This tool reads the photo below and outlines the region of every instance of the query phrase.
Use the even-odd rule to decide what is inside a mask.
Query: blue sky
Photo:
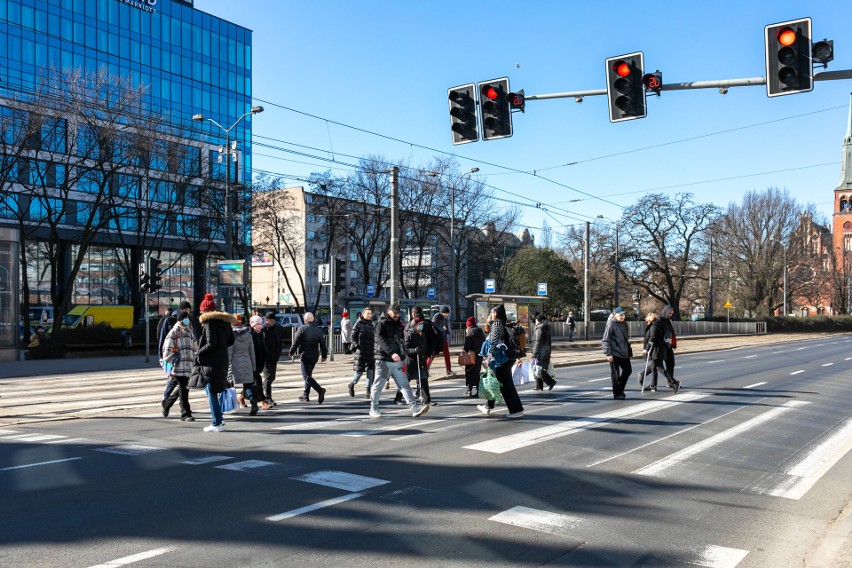
[[[254,118],[254,135],[277,139],[275,145],[326,159],[335,163],[255,146],[254,168],[300,178],[330,168],[337,175],[345,175],[354,156],[377,155],[424,164],[439,152],[456,155],[463,171],[478,166],[483,179],[499,197],[548,207],[553,216],[525,207],[522,222],[535,230],[545,221],[554,229],[602,216],[614,219],[648,192],[692,192],[697,200],[725,206],[751,189],[785,188],[801,203],[812,203],[830,219],[834,189],[839,182],[841,142],[847,127],[852,81],[821,81],[812,92],[768,99],[764,86],[733,88],[724,97],[715,89],[663,92],[661,97],[649,97],[646,119],[610,124],[605,96],[588,97],[579,105],[571,99],[528,101],[526,114],[514,114],[514,136],[508,139],[452,146],[446,92],[450,86],[508,76],[513,90],[522,89],[529,95],[605,88],[604,59],[633,51],[644,51],[646,71],[662,70],[664,83],[702,81],[765,76],[763,30],[766,24],[810,16],[815,38],[835,39],[835,57],[828,70],[852,69],[852,47],[843,34],[852,24],[852,2],[844,1],[591,2],[559,1],[521,2],[381,1],[195,0],[195,7],[253,30],[253,96],[267,110]],[[346,124],[403,141],[393,141],[322,120]],[[500,166],[531,173],[510,173]]]

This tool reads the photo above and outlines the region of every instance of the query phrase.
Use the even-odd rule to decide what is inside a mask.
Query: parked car
[[[294,313],[280,313],[276,315],[276,319],[277,323],[283,327],[299,327],[303,324],[302,319],[300,314]]]
[[[606,321],[611,313],[611,311],[607,309],[600,309],[598,310],[594,310],[590,312],[590,321]]]
[[[62,328],[75,328],[80,326],[93,325],[104,323],[118,329],[130,329],[133,324],[133,306],[127,305],[77,305],[68,312],[63,318],[62,323]]]

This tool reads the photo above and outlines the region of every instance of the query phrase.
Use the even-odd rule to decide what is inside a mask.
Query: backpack
[[[157,355],[158,359],[162,359],[162,351],[165,340],[170,331],[177,323],[177,318],[174,314],[163,316],[158,324],[158,338]]]
[[[505,343],[507,348],[506,354],[509,359],[512,360],[520,359],[526,356],[525,341],[525,331],[523,327],[519,325],[506,325],[506,339]]]

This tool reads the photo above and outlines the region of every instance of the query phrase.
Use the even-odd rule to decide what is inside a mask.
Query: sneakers
[[[510,413],[506,415],[506,419],[515,419],[522,418],[524,415],[524,411],[520,411],[515,413]]]
[[[170,406],[167,405],[167,399],[163,399],[161,404],[162,406],[162,413],[163,417],[168,417],[169,415],[170,410]]]
[[[680,383],[679,381],[675,381],[672,387],[674,391],[675,394],[677,394],[680,389],[681,384]]]
[[[318,404],[322,404],[324,401],[326,390],[325,388],[321,388],[319,391],[317,400]]]
[[[371,409],[369,412],[369,417],[375,419],[381,418],[382,414],[378,411],[375,411]]]
[[[483,404],[481,405],[477,405],[477,408],[484,414],[489,415],[491,411],[491,410],[487,405]]]
[[[310,400],[308,396],[302,395],[303,396],[299,396],[298,400],[301,402],[309,402]],[[274,404],[273,405],[274,407]]]
[[[192,415],[186,415],[188,416],[183,416],[181,417],[181,421],[192,422],[196,421]]]
[[[202,429],[206,432],[220,432],[224,431],[224,424],[216,425],[212,425],[212,424]]]
[[[413,412],[412,416],[413,418],[417,418],[424,414],[430,409],[430,405],[422,405],[414,412]]]
[[[354,399],[355,393],[355,384],[350,382],[348,385],[348,390],[350,397],[353,397]]]

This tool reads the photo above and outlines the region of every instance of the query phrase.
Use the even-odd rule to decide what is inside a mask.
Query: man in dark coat
[[[615,400],[625,400],[624,389],[632,370],[630,359],[629,331],[625,321],[626,317],[624,309],[619,305],[608,319],[602,340],[602,346],[603,352],[610,364],[613,396]]]
[[[284,330],[277,322],[274,312],[270,311],[265,314],[266,326],[263,331],[264,341],[266,349],[266,359],[263,370],[263,394],[268,404],[272,406],[276,406],[276,402],[272,399],[271,386],[275,379],[277,370],[278,362],[283,348]]]
[[[321,355],[322,362],[326,361],[328,350],[322,329],[314,325],[314,315],[307,311],[304,315],[304,323],[296,333],[288,355],[292,356],[301,351],[301,369],[304,382],[304,394],[299,397],[299,401],[308,402],[311,387],[318,393],[318,404],[323,404],[326,390],[322,388],[312,376],[313,371]]]
[[[256,363],[253,375],[254,388],[254,392],[257,402],[260,402],[264,410],[270,408],[269,402],[267,402],[263,393],[262,378],[262,371],[267,359],[266,347],[263,333],[264,325],[264,321],[262,317],[255,315],[250,318],[250,323]]]
[[[228,348],[234,343],[232,324],[237,321],[233,315],[217,311],[212,294],[206,294],[201,304],[201,315],[199,319],[202,329],[196,361],[189,383],[189,388],[205,388],[212,415],[212,424],[203,430],[209,432],[221,432],[225,427],[218,395],[229,387],[227,374],[229,366]]]
[[[449,308],[444,306],[441,311],[433,316],[432,323],[437,333],[436,335],[440,337],[440,344],[435,346],[435,358],[439,353],[443,352],[444,356],[447,376],[452,375],[451,363],[449,349],[449,341],[451,333],[451,324],[449,318]]]
[[[557,383],[549,374],[547,370],[550,364],[551,352],[551,327],[544,315],[538,314],[536,317],[535,326],[533,334],[533,358],[536,359],[537,365],[541,368],[540,375],[535,377],[535,386],[534,390],[543,390],[544,383],[548,385],[548,390],[552,390]]]
[[[352,345],[355,353],[353,359],[354,377],[347,387],[351,397],[355,397],[355,386],[365,372],[367,379],[365,398],[370,399],[371,395],[370,391],[375,377],[374,337],[375,331],[372,320],[373,315],[371,307],[366,307],[352,330]]]

